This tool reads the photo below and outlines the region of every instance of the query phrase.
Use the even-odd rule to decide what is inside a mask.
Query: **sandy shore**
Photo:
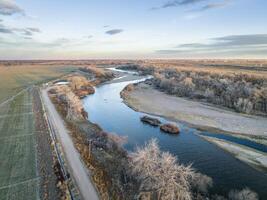
[[[240,145],[223,140],[205,136],[200,136],[202,137],[208,141],[214,144],[228,152],[232,154],[238,159],[251,165],[257,168],[257,169],[261,169],[265,171],[267,170],[267,154],[259,151],[257,151],[254,149],[249,148],[242,145]]]
[[[134,109],[143,112],[166,117],[174,120],[181,121],[188,123],[192,125],[200,128],[209,130],[210,128],[220,130],[227,132],[236,133],[254,136],[262,136],[267,137],[267,118],[249,115],[245,115],[230,111],[222,109],[209,105],[199,102],[189,100],[169,95],[166,94],[154,89],[150,86],[143,83],[137,85],[133,91],[127,93],[124,97],[125,103]]]

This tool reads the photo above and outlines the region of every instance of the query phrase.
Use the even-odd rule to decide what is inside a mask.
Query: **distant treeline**
[[[233,109],[239,112],[251,114],[267,114],[267,81],[266,77],[246,73],[227,73],[215,71],[206,71],[194,69],[185,69],[162,67],[132,65],[127,65],[120,68],[139,71],[142,74],[150,74],[154,75],[154,78],[146,82],[169,94],[187,98],[200,100]]]

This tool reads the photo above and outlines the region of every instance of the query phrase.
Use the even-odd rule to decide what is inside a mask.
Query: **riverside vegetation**
[[[267,77],[265,73],[257,73],[236,71],[220,70],[212,70],[195,67],[181,67],[145,65],[138,65],[134,64],[130,65],[125,65],[120,67],[120,69],[135,70],[142,74],[149,74],[155,77],[145,82],[169,94],[192,99],[195,99],[211,103],[232,109],[239,112],[250,114],[254,114],[267,115]]]
[[[212,179],[205,175],[199,173],[189,165],[180,164],[174,156],[167,152],[162,152],[159,148],[156,140],[151,140],[143,147],[139,147],[133,152],[127,152],[122,146],[126,139],[113,134],[104,132],[99,126],[86,120],[89,113],[85,113],[81,105],[81,98],[84,96],[78,96],[77,90],[81,87],[72,87],[74,80],[85,80],[81,78],[68,78],[70,84],[59,86],[53,86],[50,91],[50,96],[62,116],[66,120],[67,125],[70,130],[76,147],[80,153],[86,165],[92,172],[92,177],[99,192],[102,199],[155,199],[172,200],[177,199],[181,200],[202,199],[230,199],[234,200],[247,199],[258,199],[257,194],[247,188],[240,191],[231,191],[227,197],[209,194],[208,190],[212,185]],[[87,78],[87,81],[83,81],[85,85],[98,85],[115,77],[103,69],[96,69],[92,67],[80,70],[84,73],[78,74]]]

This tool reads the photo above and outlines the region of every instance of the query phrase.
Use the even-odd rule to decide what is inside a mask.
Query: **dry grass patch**
[[[0,65],[0,103],[2,102],[11,96],[15,95],[17,93],[24,88],[30,85],[37,84],[46,81],[54,79],[67,73],[74,69],[74,67],[58,66],[35,65],[14,65],[8,66]]]

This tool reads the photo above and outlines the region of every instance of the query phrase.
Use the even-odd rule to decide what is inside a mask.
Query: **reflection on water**
[[[183,124],[178,123],[181,130],[180,135],[169,135],[162,132],[157,128],[141,123],[139,118],[144,114],[134,111],[125,105],[120,97],[120,92],[129,82],[124,82],[118,83],[104,85],[96,89],[96,94],[84,98],[84,105],[85,109],[89,114],[89,120],[98,124],[105,130],[109,132],[114,132],[120,135],[128,136],[128,142],[124,147],[131,152],[137,145],[142,145],[151,138],[156,138],[159,140],[159,144],[162,150],[168,151],[177,156],[180,162],[185,163],[193,163],[193,166],[199,171],[212,177],[214,182],[214,186],[212,192],[223,194],[228,193],[231,188],[240,189],[246,186],[257,192],[262,198],[267,197],[267,176],[264,174],[253,169],[217,147],[204,140],[195,134],[196,130],[188,127]],[[166,122],[166,120],[160,118],[161,121]]]

